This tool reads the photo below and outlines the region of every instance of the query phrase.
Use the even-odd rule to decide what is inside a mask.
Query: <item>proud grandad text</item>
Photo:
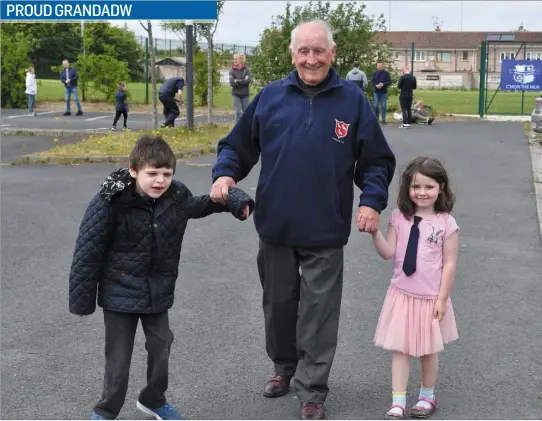
[[[57,4],[53,6],[49,4],[8,4],[6,8],[6,17],[18,17],[34,18],[50,17],[55,18],[78,17],[76,18],[85,17],[91,18],[110,17],[130,17],[132,10],[132,4],[94,4],[85,5],[75,4]]]

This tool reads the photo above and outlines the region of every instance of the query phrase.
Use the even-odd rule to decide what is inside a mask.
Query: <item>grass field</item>
[[[431,105],[440,114],[478,114],[478,91],[440,90],[420,90],[415,91],[415,99],[422,99],[426,105]],[[522,114],[522,94],[518,92],[498,92],[489,108],[488,112],[492,114]],[[37,101],[64,101],[63,85],[57,80],[39,80]],[[223,84],[214,98],[214,106],[218,108],[232,108],[231,92],[229,86]],[[145,102],[145,83],[131,83],[127,86],[131,96],[129,100],[130,104],[141,104]],[[531,114],[538,93],[524,93],[523,108],[523,114]],[[103,94],[91,89],[86,96],[86,101],[96,102],[105,100]],[[388,108],[399,109],[398,97],[389,97],[388,102]],[[487,92],[487,104],[491,101],[495,91],[494,90]],[[152,92],[151,86],[149,84],[149,98]],[[253,95],[258,91],[252,89]],[[80,99],[83,99],[80,92]]]

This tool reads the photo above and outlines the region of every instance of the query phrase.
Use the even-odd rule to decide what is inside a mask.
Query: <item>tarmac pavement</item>
[[[440,372],[436,393],[440,408],[434,419],[542,419],[541,304],[542,248],[533,189],[531,159],[521,123],[453,122],[402,130],[390,125],[384,129],[398,160],[398,172],[416,155],[433,155],[444,160],[458,199],[453,213],[460,227],[460,253],[453,298],[460,340],[447,346],[440,359]],[[102,311],[83,318],[68,314],[68,278],[75,239],[84,210],[108,173],[116,168],[113,164],[68,166],[7,166],[2,169],[1,189],[2,259],[1,322],[2,348],[1,419],[88,419],[102,389],[104,333]],[[262,388],[273,367],[265,354],[261,292],[256,269],[257,238],[252,219],[241,223],[225,213],[190,222],[186,231],[175,303],[169,314],[175,338],[171,353],[168,401],[178,407],[188,419],[297,419],[299,407],[293,393],[273,400],[262,397]],[[328,419],[381,419],[391,402],[390,354],[372,345],[372,337],[391,274],[391,264],[378,258],[369,235],[358,233],[354,226],[345,254],[344,290],[339,340],[326,407]],[[119,419],[149,419],[134,407],[145,380],[146,354],[141,329],[137,333],[128,396]],[[175,177],[185,182],[195,195],[210,192],[212,155],[180,162]],[[419,385],[419,362],[413,363],[407,404],[413,406]],[[254,197],[259,166],[239,185]],[[380,218],[384,227],[396,200],[398,173],[390,190],[390,205]]]

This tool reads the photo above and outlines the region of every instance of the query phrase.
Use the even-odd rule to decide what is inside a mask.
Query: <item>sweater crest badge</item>
[[[338,141],[341,143],[345,143],[339,139],[341,139],[347,136],[350,124],[335,119],[336,124],[335,129],[335,133],[336,137],[334,140]]]

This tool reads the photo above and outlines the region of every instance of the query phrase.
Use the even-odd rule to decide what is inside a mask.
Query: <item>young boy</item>
[[[116,132],[116,125],[121,115],[123,115],[124,119],[124,127],[123,125],[124,130],[128,129],[127,125],[128,111],[127,98],[126,89],[126,85],[123,81],[118,84],[118,90],[115,95],[116,102],[115,107],[115,111],[116,109],[113,125],[111,130]]]
[[[184,184],[173,179],[177,160],[170,146],[160,137],[143,136],[137,143],[131,154],[129,167],[117,170],[111,174],[91,201],[84,215],[75,247],[69,282],[69,311],[80,316],[93,314],[98,296],[98,306],[103,307],[105,327],[105,377],[102,398],[95,406],[91,419],[113,419],[117,417],[124,403],[128,385],[130,363],[138,321],[141,320],[146,340],[145,347],[148,353],[147,385],[140,393],[136,408],[158,419],[182,419],[180,412],[166,402],[165,394],[168,383],[168,363],[173,336],[168,319],[168,309],[172,306],[184,233],[189,219],[205,217],[213,213],[229,211],[238,219],[245,220],[254,209],[254,201],[239,188],[230,189],[227,206],[212,202],[209,195],[194,196]]]

